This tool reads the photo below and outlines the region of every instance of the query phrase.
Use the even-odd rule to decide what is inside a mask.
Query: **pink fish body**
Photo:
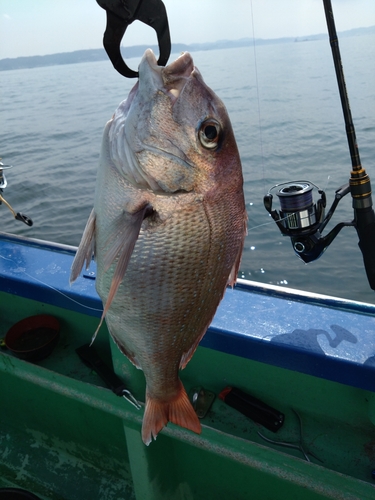
[[[223,103],[205,84],[190,55],[185,53],[167,67],[158,67],[152,50],[147,50],[139,67],[139,81],[105,127],[97,179],[95,202],[72,267],[72,282],[78,276],[85,262],[89,264],[94,251],[97,264],[96,287],[105,307],[103,312],[111,335],[122,352],[139,368],[143,370],[146,380],[146,401],[142,429],[142,439],[147,445],[169,421],[199,433],[201,426],[179,378],[179,370],[186,366],[210,324],[227,285],[236,281],[246,230],[246,219],[241,164],[231,125]]]

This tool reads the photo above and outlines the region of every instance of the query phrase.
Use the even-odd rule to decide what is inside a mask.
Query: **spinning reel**
[[[372,206],[371,186],[369,178],[364,169],[351,172],[351,177],[348,183],[336,190],[334,201],[325,217],[326,197],[325,192],[309,181],[296,181],[279,184],[272,187],[264,198],[264,205],[278,226],[282,234],[290,237],[294,251],[305,263],[318,259],[332,242],[342,228],[346,226],[352,226],[356,228],[359,239],[359,246],[362,253],[365,268],[370,287],[375,290],[375,215]],[[349,193],[351,193],[354,212],[354,221],[338,223],[324,238],[321,234],[332,216],[340,200]],[[280,211],[272,210],[273,196],[271,192],[276,189],[280,204]],[[315,203],[313,199],[313,190],[315,186],[321,198]]]
[[[311,182],[301,180],[274,185],[263,199],[265,207],[277,224],[282,234],[290,237],[294,251],[305,263],[318,259],[344,226],[353,226],[355,222],[342,222],[337,225],[324,238],[321,233],[331,218],[339,202],[350,190],[349,184],[338,189],[335,194],[335,200],[325,217],[326,199],[325,192]],[[273,195],[271,193],[275,189],[280,203],[280,211],[272,210]],[[321,198],[315,203],[313,199],[313,192],[315,186]]]

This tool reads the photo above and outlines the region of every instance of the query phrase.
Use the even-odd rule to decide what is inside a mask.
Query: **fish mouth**
[[[172,104],[177,100],[188,80],[192,76],[196,76],[200,73],[195,67],[191,55],[187,52],[182,53],[175,61],[164,67],[157,65],[157,61],[155,55],[151,49],[147,49],[143,57],[139,67],[139,84],[141,88],[144,79],[148,84],[152,83],[155,90],[160,89],[171,98]]]
[[[194,166],[183,151],[179,143],[171,137],[156,139],[150,131],[150,118],[157,96],[161,93],[168,98],[172,108],[182,93],[187,83],[200,74],[194,65],[191,55],[187,52],[182,54],[174,61],[166,67],[158,66],[156,58],[152,50],[147,49],[139,66],[139,79],[129,94],[127,99],[120,104],[113,117],[112,124],[109,131],[109,137],[111,144],[111,157],[119,171],[124,175],[129,183],[141,189],[149,189],[158,194],[172,194],[178,192],[190,191],[192,183],[191,179]],[[143,154],[163,157],[163,164],[173,162],[176,170],[181,173],[179,178],[177,172],[174,177],[168,177],[168,181],[164,182],[159,181],[155,176],[147,161],[140,158]]]

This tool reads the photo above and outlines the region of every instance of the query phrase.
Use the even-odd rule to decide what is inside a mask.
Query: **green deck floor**
[[[10,326],[24,317],[42,313],[54,314],[60,321],[62,329],[59,344],[51,356],[39,364],[32,364],[15,358],[5,351],[0,353],[0,486],[15,486],[32,491],[42,499],[55,500],[169,499],[173,500],[228,499],[366,499],[375,498],[375,492],[371,472],[375,467],[374,394],[351,387],[200,347],[182,375],[186,389],[200,385],[217,393],[228,385],[237,386],[284,412],[286,416],[283,428],[274,435],[216,399],[211,410],[202,422],[203,430],[200,436],[170,424],[149,447],[145,447],[140,438],[142,413],[104,387],[98,376],[82,363],[75,352],[76,347],[88,342],[98,323],[98,319],[15,296],[0,293],[0,312],[2,316],[0,335],[4,336]],[[115,369],[139,399],[143,400],[144,386],[143,374],[132,366],[109,340],[105,326],[96,340],[96,347],[109,364],[112,358]],[[298,442],[299,426],[294,410],[300,415],[303,425],[304,446],[319,458],[307,463],[301,452],[266,443],[258,436],[257,431],[275,440]]]

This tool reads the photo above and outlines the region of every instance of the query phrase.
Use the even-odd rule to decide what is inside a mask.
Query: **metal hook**
[[[122,396],[137,409],[141,409],[141,405],[139,402],[129,390],[125,389],[123,389],[122,392]]]
[[[169,28],[167,15],[165,7],[161,0],[97,0],[97,3],[107,12],[107,24],[103,39],[103,45],[114,67],[119,73],[128,78],[136,78],[140,75],[128,67],[122,57],[120,49],[121,41],[127,28],[133,21],[138,20],[151,27],[155,30],[157,35],[160,55],[158,61],[158,65],[165,66],[168,60],[171,50],[171,45]]]

